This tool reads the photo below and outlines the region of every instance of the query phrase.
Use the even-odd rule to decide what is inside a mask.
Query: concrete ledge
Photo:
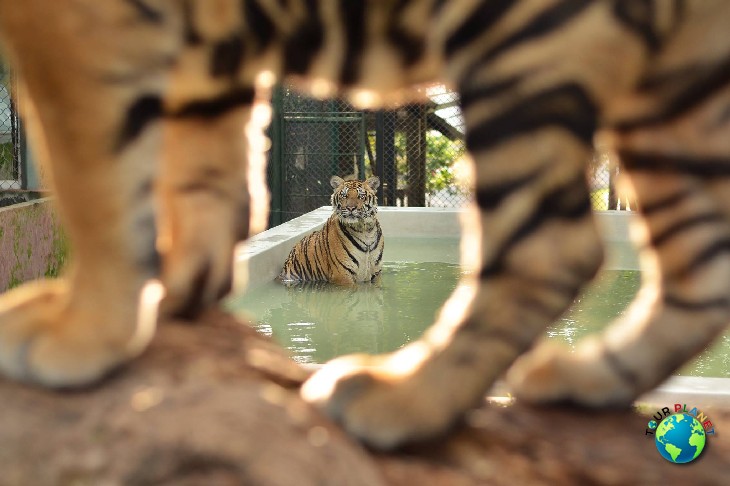
[[[382,230],[386,236],[404,236],[417,238],[430,237],[458,236],[461,230],[459,221],[461,210],[449,208],[406,208],[384,207],[379,209],[378,216]]]
[[[280,225],[253,236],[246,241],[238,245],[234,253],[234,277],[232,292],[237,293],[243,292],[246,288],[273,280],[279,273],[287,256],[296,243],[304,236],[320,228],[332,213],[331,207],[322,207],[313,211]]]
[[[655,389],[637,398],[638,403],[664,406],[668,404],[675,403],[679,400],[689,405],[705,407],[714,407],[727,409],[730,404],[730,378],[693,377],[689,376],[672,376]]]

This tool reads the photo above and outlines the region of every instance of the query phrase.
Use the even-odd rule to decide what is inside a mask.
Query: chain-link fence
[[[21,185],[20,156],[20,133],[18,117],[10,96],[11,89],[11,74],[0,59],[0,191],[19,189]]]
[[[274,116],[270,134],[273,141],[268,170],[268,181],[272,191],[272,226],[329,203],[331,191],[329,180],[332,175],[363,179],[372,175],[380,176],[381,185],[378,191],[379,203],[384,206],[422,206],[461,207],[469,198],[468,168],[462,157],[464,153],[464,123],[458,104],[458,95],[439,84],[423,89],[424,103],[407,105],[390,110],[372,111],[357,110],[348,103],[340,100],[320,101],[300,95],[287,88],[277,88],[274,93]],[[21,133],[18,115],[10,96],[12,75],[0,59],[0,206],[28,199],[16,191],[27,188],[24,183],[26,168],[21,162]],[[612,209],[628,209],[636,206],[617,190],[618,163],[605,151],[597,151],[588,169],[594,208],[601,210]]]
[[[619,182],[620,178],[620,171],[617,156],[613,153],[599,147],[594,153],[593,158],[589,166],[588,180],[591,190],[591,200],[593,208],[597,210],[633,210],[637,209],[637,203],[630,194],[627,188],[623,188]]]
[[[268,172],[269,183],[272,190],[272,225],[279,224],[318,207],[329,204],[331,189],[328,181],[332,175],[363,179],[375,174],[382,180],[378,193],[380,206],[420,206],[461,207],[469,198],[468,168],[464,159],[464,123],[458,104],[458,95],[441,85],[424,89],[425,103],[408,105],[390,110],[374,111],[357,110],[346,102],[338,100],[318,101],[299,94],[287,88],[278,88],[274,94],[274,116],[271,130],[272,144]],[[626,209],[630,204],[616,189],[618,166],[606,151],[598,151],[589,165],[588,175],[594,209]]]
[[[268,167],[268,179],[272,194],[271,212],[274,225],[288,220],[329,203],[329,197],[332,191],[329,181],[332,175],[358,175],[364,173],[364,151],[362,147],[366,129],[364,113],[355,110],[345,102],[333,100],[320,101],[300,96],[287,89],[275,89],[273,98],[274,112],[270,132],[272,147]]]
[[[463,124],[456,94],[439,85],[425,90],[426,103],[407,105],[393,110],[371,111],[356,110],[349,103],[339,100],[318,101],[298,94],[287,88],[276,89],[274,96],[274,116],[271,130],[272,144],[268,174],[272,195],[272,224],[278,224],[318,207],[329,204],[329,197],[332,191],[328,181],[332,175],[363,179],[372,175],[380,176],[379,203],[383,206],[427,206],[460,207],[468,200],[467,182],[458,178],[461,157],[464,153]]]
[[[329,203],[331,191],[329,180],[332,175],[363,179],[372,175],[380,176],[379,203],[383,206],[412,206],[461,207],[469,198],[468,169],[464,160],[464,124],[458,104],[458,95],[442,86],[433,86],[423,90],[424,103],[407,105],[390,110],[370,111],[357,110],[345,101],[337,100],[320,101],[300,95],[287,88],[278,88],[274,94],[274,116],[270,134],[273,142],[268,171],[268,179],[272,192],[272,226]],[[10,97],[11,74],[0,60],[0,205],[12,203],[20,195],[14,191],[22,188],[21,135],[17,113]],[[633,205],[616,190],[618,166],[606,151],[598,151],[590,165],[589,173],[594,209],[629,209]]]

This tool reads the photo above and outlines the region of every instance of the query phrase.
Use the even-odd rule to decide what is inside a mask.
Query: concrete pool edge
[[[639,396],[635,402],[637,406],[659,408],[677,403],[686,404],[693,407],[726,408],[730,405],[730,378],[695,377],[683,376],[672,376],[654,389]],[[501,401],[511,397],[511,391],[508,384],[502,380],[497,380],[486,393],[486,398]],[[300,365],[313,372],[321,368],[322,364],[305,363]]]
[[[288,253],[298,240],[320,227],[331,214],[331,207],[325,206],[254,236],[236,249],[234,268],[234,293],[242,292],[246,287],[273,280],[277,276]],[[459,209],[441,208],[405,208],[381,207],[378,214],[385,236],[439,237],[459,234]],[[730,378],[714,378],[673,376],[657,388],[639,398],[638,403],[664,406],[675,401],[701,406],[730,405]],[[629,222],[633,216],[630,212],[603,211],[596,213],[598,226],[604,238],[616,251],[608,252],[605,267],[611,269],[635,269],[637,264],[629,239]],[[510,392],[503,383],[497,383],[489,395],[506,396]]]
[[[636,399],[635,404],[644,407],[662,407],[678,403],[686,404],[693,407],[706,407],[727,408],[730,404],[730,378],[693,377],[687,376],[672,376],[656,388],[641,395]],[[510,388],[504,381],[497,381],[488,392],[488,397],[510,397]]]

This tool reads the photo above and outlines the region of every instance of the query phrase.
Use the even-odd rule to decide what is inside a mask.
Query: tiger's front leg
[[[370,445],[386,449],[408,442],[432,437],[447,430],[469,409],[478,405],[493,382],[522,354],[560,313],[571,303],[582,284],[594,275],[602,259],[602,250],[592,219],[584,166],[589,154],[594,108],[579,86],[569,85],[535,93],[500,109],[485,109],[489,102],[468,86],[461,92],[467,130],[467,147],[476,161],[476,202],[463,223],[462,261],[474,273],[464,279],[441,311],[436,323],[421,339],[392,354],[378,357],[354,356],[339,358],[325,365],[302,388],[304,398],[317,405]]]
[[[230,290],[232,275],[232,257],[234,244],[248,236],[250,216],[245,157],[246,143],[243,126],[250,119],[251,109],[249,105],[251,95],[244,107],[228,107],[224,112],[211,114],[206,104],[197,103],[166,120],[164,132],[165,154],[162,173],[158,185],[161,201],[162,213],[158,246],[163,258],[162,280],[168,293],[162,307],[165,313],[183,317],[192,317],[203,308],[216,302]],[[212,99],[207,105],[217,103]]]
[[[36,156],[47,166],[46,175],[72,248],[72,259],[62,279],[27,284],[0,297],[0,372],[15,379],[51,386],[75,386],[90,383],[143,350],[154,334],[156,305],[161,296],[161,288],[153,279],[158,275],[159,259],[155,248],[157,211],[153,191],[161,139],[159,104],[154,100],[165,84],[162,69],[150,68],[175,49],[174,43],[152,30],[140,30],[138,42],[156,46],[142,53],[126,42],[108,43],[108,35],[123,38],[121,23],[108,18],[114,14],[101,6],[69,11],[57,2],[27,2],[24,7],[2,5],[2,30],[8,37],[9,51],[25,82],[17,91],[24,95],[19,102]],[[68,22],[46,22],[48,18],[64,17]],[[141,74],[135,68],[137,62],[149,68]],[[78,25],[85,25],[84,36],[75,29]],[[145,304],[143,313],[139,304],[141,296]]]

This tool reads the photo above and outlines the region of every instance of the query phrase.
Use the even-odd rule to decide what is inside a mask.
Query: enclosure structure
[[[332,175],[362,179],[376,174],[381,180],[378,196],[381,206],[437,207],[461,207],[468,199],[467,183],[456,180],[460,159],[464,152],[463,125],[456,94],[440,85],[423,90],[423,103],[376,111],[358,110],[343,100],[316,100],[282,87],[275,89],[273,100],[274,115],[269,134],[272,140],[272,148],[269,159],[268,180],[272,195],[271,226],[277,225],[328,203],[331,192],[329,180]]]
[[[21,179],[23,175],[21,168],[21,134],[18,115],[10,95],[12,83],[11,74],[0,60],[0,191],[12,190],[21,188]]]
[[[470,198],[470,169],[465,161],[464,124],[457,93],[442,85],[432,85],[415,90],[422,102],[375,111],[359,110],[343,100],[318,100],[304,96],[286,87],[276,87],[272,101],[274,112],[269,134],[272,141],[267,176],[272,195],[270,226],[274,226],[328,203],[331,192],[329,180],[333,174],[348,178],[365,178],[376,174],[381,180],[378,195],[380,206],[421,207],[462,207]],[[38,169],[32,163],[32,154],[27,145],[15,104],[11,98],[13,76],[0,62],[0,206],[36,199],[44,188]],[[599,151],[587,167],[595,209],[626,209],[625,201],[619,201],[614,182],[618,167],[605,151]]]
[[[343,100],[315,100],[284,87],[275,88],[273,99],[273,120],[269,132],[272,142],[267,175],[272,197],[270,226],[275,226],[329,203],[331,191],[328,181],[332,175],[363,179],[376,174],[381,180],[378,195],[380,206],[419,207],[461,207],[468,202],[470,195],[470,170],[465,160],[464,125],[457,94],[441,84],[418,89],[423,102],[376,111],[359,110]],[[586,160],[587,174],[594,209],[630,209],[627,198],[617,191],[618,164],[608,151],[599,148],[591,160]]]
[[[42,197],[40,178],[33,162],[19,115],[16,100],[12,97],[15,80],[13,74],[0,59],[0,207],[8,206],[35,200]]]

